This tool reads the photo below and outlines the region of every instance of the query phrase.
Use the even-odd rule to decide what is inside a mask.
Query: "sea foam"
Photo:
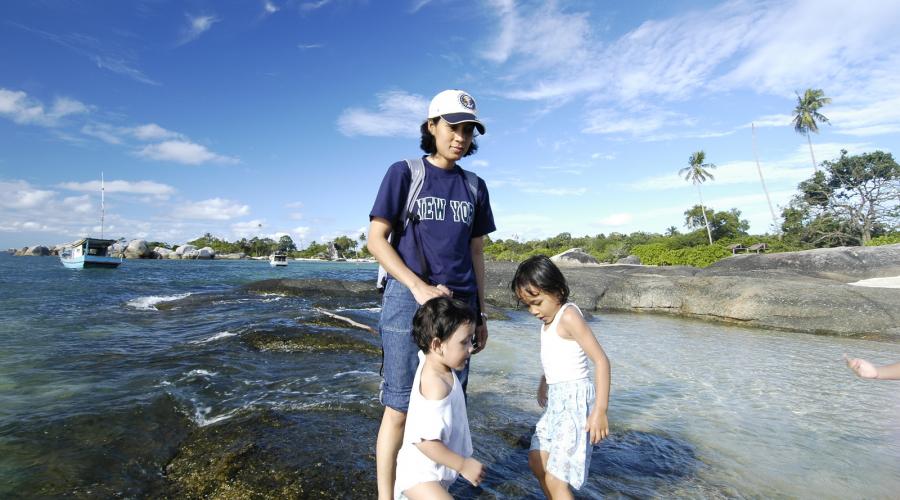
[[[163,302],[178,300],[188,297],[192,293],[186,293],[182,294],[178,294],[167,296],[150,296],[133,299],[127,302],[126,305],[140,310],[157,310],[156,305]]]

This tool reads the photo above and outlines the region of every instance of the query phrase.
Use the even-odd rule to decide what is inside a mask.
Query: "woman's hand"
[[[432,298],[444,296],[447,297],[452,297],[452,291],[443,284],[432,286],[420,281],[410,289],[418,305],[422,305]]]

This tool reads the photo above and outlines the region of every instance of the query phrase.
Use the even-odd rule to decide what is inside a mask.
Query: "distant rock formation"
[[[551,257],[551,261],[552,261],[561,267],[590,265],[599,265],[599,262],[592,256],[585,252],[580,248],[573,248]]]
[[[659,267],[655,266],[618,265],[567,268],[563,270],[570,287],[572,300],[588,311],[599,310],[664,313],[758,327],[850,336],[886,336],[900,339],[900,289],[855,287],[847,283],[862,279],[900,276],[900,244],[875,247],[847,247],[775,254],[743,255],[730,257],[704,269],[682,266]],[[515,270],[516,263],[489,262],[486,268],[486,300],[494,306],[513,307],[517,304],[508,287]]]

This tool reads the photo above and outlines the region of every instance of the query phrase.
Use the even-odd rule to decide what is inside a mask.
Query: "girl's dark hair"
[[[428,125],[429,121],[437,125],[441,118],[439,117],[427,120],[423,122],[420,128],[421,134],[420,148],[425,152],[429,154],[432,154],[436,152],[435,138],[428,129]],[[463,156],[464,158],[473,154],[478,151],[478,146],[475,140],[473,139],[467,152]]]
[[[561,305],[568,301],[570,291],[564,276],[558,267],[547,257],[543,255],[537,255],[527,259],[519,265],[511,282],[510,287],[513,293],[518,297],[518,291],[527,289],[529,286],[557,297]]]
[[[425,353],[429,352],[432,340],[436,338],[442,342],[446,341],[459,327],[465,324],[475,324],[476,320],[475,314],[466,303],[459,300],[446,297],[437,297],[428,301],[418,309],[413,319],[412,334],[417,346]]]

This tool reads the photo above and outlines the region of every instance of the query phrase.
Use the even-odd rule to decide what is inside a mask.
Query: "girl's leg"
[[[552,498],[547,487],[545,479],[547,474],[546,471],[546,465],[549,454],[545,451],[531,450],[528,456],[528,460],[529,466],[534,476],[537,478],[544,493],[547,498]]]
[[[529,452],[529,465],[533,473],[540,483],[542,489],[546,497],[553,500],[563,499],[564,500],[574,499],[574,497],[568,483],[559,479],[547,470],[547,464],[549,457],[549,452],[541,450],[533,450]]]
[[[429,500],[434,499],[449,500],[453,500],[452,496],[441,486],[440,482],[434,481],[420,483],[407,489],[403,492],[405,496],[411,500]]]

